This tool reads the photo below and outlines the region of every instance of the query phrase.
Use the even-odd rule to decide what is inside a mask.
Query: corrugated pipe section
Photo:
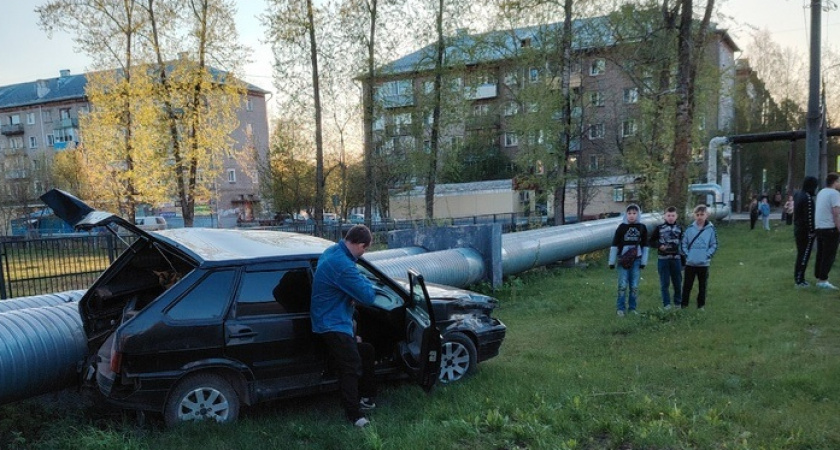
[[[47,307],[25,309],[0,313],[0,404],[32,397],[74,385],[78,382],[78,366],[84,359],[87,353],[87,341],[76,302]]]
[[[476,283],[484,278],[485,269],[482,257],[476,250],[469,248],[458,248],[375,261],[371,262],[378,268],[391,277],[398,278],[405,278],[408,270],[413,269],[421,273],[426,281],[430,282],[458,287],[464,287]]]
[[[425,249],[421,247],[405,247],[401,248],[389,249],[366,253],[363,256],[364,259],[370,262],[415,255],[425,253]]]
[[[67,303],[76,302],[82,297],[86,290],[74,290],[57,293],[37,295],[35,296],[19,297],[0,301],[0,313],[16,310],[59,305]]]

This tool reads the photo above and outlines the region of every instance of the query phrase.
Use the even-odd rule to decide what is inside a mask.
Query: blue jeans
[[[658,271],[660,279],[661,296],[664,308],[671,304],[669,289],[672,284],[674,289],[673,304],[677,306],[681,305],[682,277],[681,259],[677,258],[671,259],[658,259]]]
[[[629,288],[629,310],[632,311],[636,310],[637,304],[638,289],[640,277],[640,272],[641,258],[636,258],[631,268],[626,269],[620,265],[617,266],[618,274],[618,294],[616,304],[617,311],[624,311],[628,288]]]

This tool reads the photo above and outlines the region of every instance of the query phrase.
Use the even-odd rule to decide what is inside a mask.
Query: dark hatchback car
[[[309,307],[312,275],[319,256],[332,242],[299,234],[260,230],[176,229],[147,234],[115,215],[94,210],[70,195],[54,189],[42,197],[55,213],[80,230],[96,226],[120,227],[138,236],[131,246],[105,271],[80,300],[79,307],[90,352],[83,374],[85,382],[96,387],[108,402],[128,409],[161,412],[167,425],[194,419],[236,420],[241,405],[337,389],[336,378],[327,365],[324,351],[310,330]],[[427,390],[439,379],[452,382],[473,371],[477,362],[497,355],[506,330],[503,324],[490,316],[496,300],[471,292],[435,286],[426,287],[421,277],[410,273],[407,281],[394,281],[362,259],[357,266],[374,284],[377,295],[375,305],[357,305],[358,334],[376,348],[376,373],[383,378],[410,378]]]

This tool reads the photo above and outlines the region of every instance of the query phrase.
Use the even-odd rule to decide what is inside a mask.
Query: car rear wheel
[[[233,422],[238,418],[240,402],[237,394],[228,381],[219,375],[206,373],[190,376],[178,383],[173,390],[165,406],[164,419],[167,426],[174,426],[181,422],[197,420],[214,420],[221,423]]]
[[[441,365],[440,369],[439,380],[443,383],[449,383],[457,381],[473,373],[477,364],[477,353],[475,345],[471,339],[465,334],[459,332],[455,332],[444,336],[444,341],[442,345]]]

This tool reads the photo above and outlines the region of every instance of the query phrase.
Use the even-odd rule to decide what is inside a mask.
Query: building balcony
[[[15,180],[24,179],[28,178],[29,174],[28,175],[28,170],[24,169],[16,169],[12,170],[5,171],[4,178],[8,180]]]
[[[78,128],[78,118],[65,118],[59,120],[54,123],[53,129],[58,130],[70,128]]]
[[[467,99],[474,100],[494,98],[498,95],[497,85],[494,82],[493,84],[487,83],[489,84],[484,84],[474,87],[465,89],[465,96]]]
[[[22,135],[24,132],[24,128],[23,124],[5,124],[0,128],[0,132],[4,135],[8,136],[15,135]]]

